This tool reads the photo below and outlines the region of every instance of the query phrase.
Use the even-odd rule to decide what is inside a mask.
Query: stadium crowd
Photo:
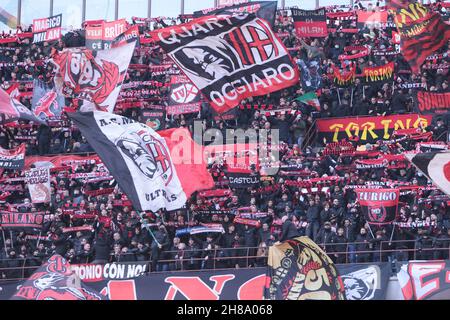
[[[1,277],[18,278],[22,276],[19,266],[39,266],[44,258],[56,253],[67,257],[70,263],[91,263],[151,261],[151,270],[156,271],[260,266],[265,264],[268,247],[275,243],[300,235],[307,235],[322,247],[336,263],[345,263],[417,259],[448,259],[450,247],[450,213],[448,199],[409,163],[390,163],[388,167],[361,169],[352,167],[357,159],[370,159],[370,152],[382,155],[398,155],[421,148],[420,143],[426,141],[448,146],[448,116],[439,116],[422,128],[418,138],[410,131],[403,138],[364,144],[353,138],[326,146],[314,135],[315,121],[320,118],[359,116],[381,116],[411,113],[413,109],[412,89],[402,88],[401,83],[419,83],[427,91],[448,92],[449,68],[432,68],[437,63],[431,60],[425,63],[419,75],[413,76],[406,61],[399,55],[367,55],[356,60],[357,74],[365,67],[395,62],[394,83],[366,86],[358,78],[353,86],[336,91],[331,66],[341,64],[339,58],[345,47],[367,45],[379,50],[395,48],[392,35],[393,28],[365,28],[356,33],[339,32],[339,28],[355,28],[356,20],[330,20],[329,25],[338,23],[337,30],[325,38],[301,39],[296,36],[291,18],[284,12],[278,12],[275,28],[297,64],[314,61],[315,70],[320,77],[321,89],[317,90],[321,107],[320,111],[295,99],[312,89],[302,84],[265,96],[249,98],[227,118],[216,117],[204,101],[200,113],[166,116],[164,128],[186,127],[193,131],[194,121],[201,121],[204,128],[233,129],[278,129],[281,142],[279,162],[269,164],[280,168],[277,175],[269,177],[257,174],[259,169],[254,163],[251,175],[261,178],[261,183],[249,188],[228,188],[227,183],[227,162],[219,161],[208,165],[218,189],[225,192],[194,193],[184,209],[171,212],[146,213],[147,222],[152,231],[152,236],[127,198],[110,178],[70,178],[70,174],[100,172],[105,170],[86,140],[64,115],[51,126],[35,125],[26,121],[0,126],[0,146],[8,150],[26,141],[26,156],[89,154],[86,161],[73,164],[65,170],[52,172],[52,194],[50,204],[32,204],[23,181],[8,181],[23,176],[23,172],[3,170],[0,176],[0,185],[22,185],[17,190],[0,193],[0,210],[29,212],[46,211],[46,218],[42,230],[34,231],[3,228],[0,244]],[[27,82],[38,78],[50,83],[54,73],[48,60],[53,50],[83,45],[83,30],[67,33],[58,43],[30,44],[30,38],[0,45],[0,84],[5,89],[16,82],[21,83],[15,93],[22,104],[31,108],[31,94]],[[421,187],[401,194],[397,223],[377,227],[366,222],[351,186],[368,184],[384,180],[387,186],[409,185]],[[144,45],[135,51],[126,81],[154,81],[154,85],[146,88],[154,91],[146,101],[162,106],[167,101],[170,75],[153,72],[151,68],[141,69],[132,65],[161,65],[167,58],[160,48]],[[223,232],[177,235],[175,230],[201,223],[223,225]],[[122,108],[119,103],[114,112],[139,120],[141,108],[132,106],[133,102]],[[257,217],[254,224],[233,223],[236,213],[242,210]],[[296,112],[268,112],[263,107],[269,105]],[[448,46],[441,51],[441,62],[449,66]],[[147,25],[152,29],[176,22],[171,20]],[[351,155],[340,152],[338,146],[348,146],[352,151]],[[449,16],[439,5],[435,7],[447,21]],[[92,226],[75,232],[65,228]],[[320,181],[311,185],[300,184],[305,181]],[[73,103],[66,97],[66,107]],[[149,31],[145,25],[140,32]],[[96,190],[110,190],[103,194]]]

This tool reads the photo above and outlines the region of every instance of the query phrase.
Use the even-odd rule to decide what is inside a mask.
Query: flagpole
[[[391,245],[394,233],[395,228],[395,224],[392,224],[393,226],[389,242],[389,245]]]
[[[11,248],[15,247],[14,246],[13,241],[13,237],[12,230],[10,230],[11,245]]]
[[[341,105],[341,101],[340,96],[339,88],[335,88],[337,89],[337,93],[339,102],[339,105]]]
[[[352,86],[351,96],[350,107],[352,107],[353,103],[353,99],[354,89]]]
[[[367,223],[367,224],[369,228],[369,230],[373,238],[374,240],[375,238],[375,237],[372,231],[369,223]]]
[[[40,229],[37,241],[36,248],[38,247],[40,242],[41,231]]]
[[[138,212],[138,213],[141,219],[141,225],[143,225],[145,227],[152,237],[157,244],[159,247],[160,245],[160,244],[157,240],[147,223],[144,220],[144,213],[139,211]]]
[[[3,228],[2,229],[2,233],[5,250],[5,253],[7,253],[6,239],[5,234]]]

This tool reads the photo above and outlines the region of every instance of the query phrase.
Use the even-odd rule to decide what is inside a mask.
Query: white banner
[[[25,177],[28,187],[32,203],[46,203],[50,202],[51,198],[50,173],[50,168],[34,168],[36,169],[31,169],[25,172]]]

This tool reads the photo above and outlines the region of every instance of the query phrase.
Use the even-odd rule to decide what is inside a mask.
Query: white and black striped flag
[[[405,154],[406,158],[424,174],[441,190],[448,195],[450,195],[450,152],[428,152],[430,153],[409,154]]]
[[[201,147],[193,142],[187,129],[175,129],[156,132],[148,126],[125,117],[101,111],[85,112],[69,113],[70,117],[78,127],[89,143],[98,154],[123,191],[132,202],[135,210],[155,212],[160,209],[175,210],[183,207],[191,193],[200,189],[213,187],[214,183],[203,162],[197,162],[182,160],[176,155],[175,162],[172,156],[172,150],[182,151],[190,157],[193,148],[199,149],[196,153],[202,155]]]

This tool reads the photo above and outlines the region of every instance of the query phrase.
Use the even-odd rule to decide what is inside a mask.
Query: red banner
[[[400,194],[398,189],[356,189],[357,198],[361,207],[363,213],[366,220],[369,224],[374,224],[378,225],[389,224],[396,220],[398,203]]]
[[[294,23],[295,30],[298,37],[325,37],[328,35],[326,19],[326,12],[324,8],[316,10],[304,10],[293,8],[291,10]]]

